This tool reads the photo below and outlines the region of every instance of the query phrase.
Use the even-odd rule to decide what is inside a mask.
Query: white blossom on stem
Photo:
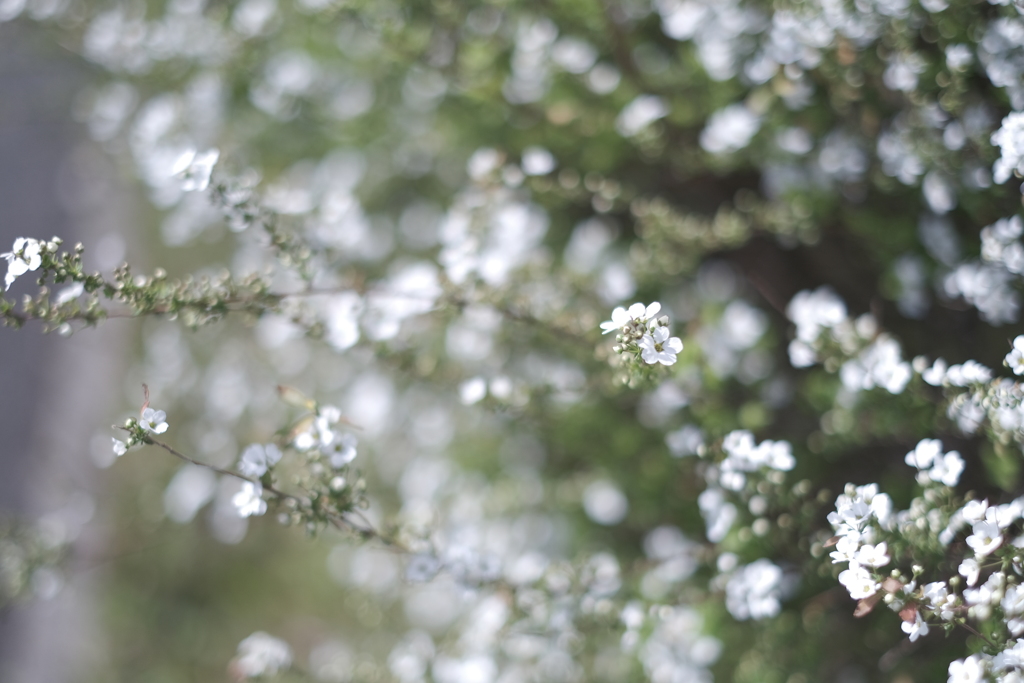
[[[985,678],[985,670],[984,663],[979,655],[975,654],[968,657],[964,660],[956,660],[950,663],[948,670],[949,675],[948,679],[948,683],[979,683]]]
[[[5,279],[5,290],[9,290],[16,278],[27,272],[36,270],[42,265],[41,252],[42,245],[39,241],[32,238],[17,238],[13,245],[12,251],[0,255],[8,261],[8,267]]]
[[[181,181],[181,189],[186,192],[197,191],[204,191],[208,188],[213,169],[219,158],[219,149],[210,149],[200,153],[193,148],[185,151],[177,159],[172,169],[172,175]]]
[[[165,411],[152,409],[147,407],[143,410],[140,422],[141,426],[147,431],[157,434],[161,434],[167,431],[168,427],[166,420],[166,415]]]
[[[233,496],[232,502],[235,506],[240,517],[261,516],[267,511],[267,504],[262,498],[263,487],[260,483],[243,482],[241,490]]]
[[[1019,335],[1013,341],[1013,348],[1005,358],[1004,363],[1017,375],[1024,375],[1024,335]]]
[[[677,354],[683,350],[683,344],[678,337],[669,337],[670,333],[667,327],[659,327],[651,333],[645,334],[639,343],[643,360],[649,364],[660,363],[664,365],[673,365],[677,360]]]
[[[628,310],[622,307],[618,307],[613,310],[611,320],[602,322],[600,326],[604,334],[606,334],[620,329],[634,320],[640,323],[645,323],[654,318],[661,309],[661,302],[654,302],[646,306],[638,302],[630,306]]]
[[[282,455],[280,450],[273,444],[252,444],[245,449],[240,457],[238,468],[239,472],[245,476],[253,478],[258,478],[263,476],[269,468],[277,464],[281,459]]]
[[[840,583],[846,587],[851,597],[856,600],[867,598],[872,596],[881,588],[881,584],[875,580],[868,570],[861,566],[856,564],[851,564],[850,568],[840,573],[838,579]]]
[[[922,618],[920,612],[916,612],[915,617],[913,621],[906,621],[902,622],[901,627],[904,633],[907,633],[911,642],[915,642],[919,637],[926,636],[929,632],[929,628]]]

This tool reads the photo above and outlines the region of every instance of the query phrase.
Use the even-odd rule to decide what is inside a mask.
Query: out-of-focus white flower
[[[343,467],[354,460],[357,455],[357,448],[358,440],[356,436],[348,431],[337,435],[330,445],[326,447],[324,451],[327,456],[332,467],[336,469]]]
[[[958,573],[964,577],[968,586],[974,586],[978,580],[980,572],[980,567],[978,561],[973,558],[967,558],[961,562],[958,568]]]
[[[665,442],[674,457],[682,457],[698,454],[704,446],[704,434],[702,430],[694,425],[684,425],[683,427],[666,435]]]
[[[292,663],[292,651],[287,643],[264,632],[256,632],[241,641],[238,647],[238,654],[233,663],[233,669],[246,678],[252,678],[267,675],[276,675],[279,671],[289,668]]]
[[[989,507],[987,499],[983,500],[972,500],[966,503],[962,509],[961,513],[965,521],[972,524],[985,519]]]
[[[924,370],[921,374],[924,381],[930,385],[935,386],[942,386],[945,380],[948,365],[944,359],[938,357],[930,367]]]
[[[901,348],[897,341],[884,335],[880,335],[856,357],[845,362],[840,369],[840,378],[845,388],[851,391],[869,390],[875,387],[881,387],[894,394],[899,394],[904,390],[912,375],[911,364],[901,360]]]
[[[781,608],[781,591],[783,575],[782,569],[767,559],[760,559],[737,570],[726,585],[726,607],[735,618],[739,620],[770,618],[778,614]]]
[[[523,151],[521,165],[523,173],[529,176],[539,176],[548,174],[556,168],[556,161],[552,153],[543,147],[535,146],[527,148]]]
[[[604,525],[613,525],[622,521],[626,516],[629,507],[627,498],[618,487],[608,480],[598,480],[587,486],[583,493],[583,507],[588,517],[596,523]]]
[[[965,467],[965,463],[959,453],[955,451],[950,451],[949,453],[937,457],[933,466],[927,473],[928,477],[932,480],[943,484],[947,486],[956,486]]]
[[[662,98],[652,95],[640,95],[628,104],[620,113],[616,121],[616,129],[623,137],[630,137],[637,134],[655,121],[665,117],[669,112],[669,108]]]
[[[146,408],[142,413],[140,423],[144,430],[159,434],[166,432],[169,426],[166,420],[166,415],[165,411]]]
[[[12,251],[0,255],[8,261],[8,267],[5,279],[5,290],[9,290],[16,278],[27,272],[37,270],[41,265],[41,242],[32,238],[17,238],[13,245]]]
[[[267,511],[267,503],[262,498],[263,489],[261,483],[243,482],[241,490],[232,497],[232,502],[235,506],[240,517],[261,516]]]
[[[57,305],[61,305],[72,301],[80,296],[84,291],[84,283],[76,282],[62,289],[57,295],[54,300]]]
[[[934,439],[924,439],[919,442],[913,451],[912,451],[905,456],[905,462],[909,465],[921,469],[925,469],[931,466],[936,458],[942,453],[942,444],[940,440]]]
[[[997,183],[1006,182],[1014,172],[1024,172],[1024,112],[1011,112],[1002,120],[1000,128],[991,136],[991,143],[999,147],[1001,152],[1001,157],[995,163],[993,167],[993,180]]]
[[[923,439],[905,458],[905,462],[909,465],[919,469],[918,480],[923,486],[933,482],[938,482],[948,486],[954,486],[958,483],[965,466],[963,459],[957,451],[951,451],[946,454],[942,454],[942,442],[936,439]]]
[[[119,457],[127,452],[128,448],[126,443],[115,438],[112,438],[113,444],[113,451],[115,455]]]
[[[946,373],[945,381],[954,386],[966,387],[975,384],[988,382],[992,377],[992,371],[988,368],[976,361],[968,360],[962,364],[950,366]]]
[[[737,151],[747,146],[760,127],[762,119],[742,104],[734,104],[712,114],[700,136],[700,144],[702,148],[713,154],[725,154]]]
[[[299,433],[294,437],[293,444],[298,451],[305,451],[315,448],[329,448],[341,435],[332,428],[341,420],[341,411],[336,406],[326,405],[319,407],[316,417],[309,424],[307,428]]]
[[[282,454],[275,444],[250,444],[243,452],[239,460],[238,468],[240,473],[251,478],[260,478],[267,472],[268,468],[277,464],[281,460]]]
[[[482,377],[477,376],[467,380],[462,383],[459,388],[459,392],[460,400],[463,405],[473,405],[486,397],[487,391],[487,385],[486,380]]]
[[[726,501],[724,492],[717,488],[709,488],[698,496],[698,506],[706,525],[706,535],[709,541],[717,543],[723,540],[730,530],[738,514],[736,506]]]
[[[642,357],[645,362],[652,365],[658,363],[665,365],[673,365],[677,360],[677,354],[682,351],[683,345],[679,337],[669,337],[670,333],[667,327],[659,327],[651,333],[645,334],[639,342]]]
[[[795,295],[787,307],[786,312],[788,318],[796,324],[797,339],[807,344],[815,342],[823,329],[830,329],[839,325],[847,319],[847,310],[843,301],[830,289],[825,286],[813,291],[805,290]]]
[[[1005,364],[1017,375],[1024,375],[1024,335],[1016,337],[1013,341],[1013,348],[1009,354],[1005,357]]]
[[[181,189],[186,192],[195,191],[204,191],[209,187],[212,171],[219,158],[219,149],[210,149],[199,154],[193,147],[183,152],[175,162],[172,168],[172,175],[181,181]]]

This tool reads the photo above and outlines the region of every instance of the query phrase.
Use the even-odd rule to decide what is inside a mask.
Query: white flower
[[[973,655],[963,660],[957,660],[950,663],[948,670],[949,675],[947,683],[980,683],[984,678],[985,673],[984,668],[984,663],[978,655]]]
[[[1001,602],[1001,606],[1004,612],[1008,616],[1014,616],[1024,614],[1024,587],[1018,585],[1014,585],[1007,588],[1004,596]]]
[[[240,473],[251,478],[260,478],[267,472],[268,468],[278,463],[282,456],[281,451],[273,444],[250,444],[243,452],[239,460],[238,468]]]
[[[1017,375],[1024,375],[1024,335],[1016,337],[1013,341],[1013,349],[1005,358],[1004,363]]]
[[[955,386],[967,387],[972,384],[976,384],[988,382],[992,377],[992,371],[988,368],[976,361],[969,360],[962,364],[952,366],[948,369],[945,380]]]
[[[726,586],[726,607],[737,620],[760,619],[777,616],[781,608],[782,586],[783,574],[782,569],[766,559],[760,559],[739,569],[729,580]]]
[[[602,330],[602,334],[606,334],[620,329],[629,323],[631,319],[626,309],[622,307],[616,307],[612,313],[611,320],[602,322],[600,326]]]
[[[823,329],[831,329],[838,326],[847,319],[847,312],[844,302],[826,286],[814,291],[804,290],[795,295],[788,305],[786,311],[787,317],[795,323],[797,339],[806,344],[814,343]]]
[[[604,334],[619,330],[634,320],[640,323],[645,323],[653,318],[661,310],[661,304],[658,302],[654,302],[645,307],[642,303],[635,303],[630,306],[628,310],[622,307],[617,307],[613,310],[611,320],[602,322],[600,326]]]
[[[835,546],[836,550],[829,554],[833,564],[841,562],[854,562],[860,548],[859,541],[860,534],[854,533],[840,537]]]
[[[263,489],[260,483],[244,482],[240,491],[233,496],[232,502],[235,506],[240,517],[246,517],[263,515],[266,511],[267,507],[266,501],[262,500],[262,495]]]
[[[931,467],[936,457],[940,456],[942,452],[942,444],[940,440],[936,439],[924,439],[918,443],[914,450],[907,454],[905,458],[906,464],[921,469],[925,469]]]
[[[41,242],[32,238],[16,238],[11,252],[0,254],[4,258],[8,261],[8,267],[5,279],[5,290],[8,290],[16,278],[27,272],[37,270],[41,265]]]
[[[616,129],[621,136],[628,137],[635,135],[652,123],[668,115],[670,109],[662,98],[651,95],[640,95],[630,102],[620,113],[616,120]]]
[[[965,504],[961,511],[963,519],[972,524],[985,519],[989,505],[987,499],[983,500],[971,500]]]
[[[264,632],[256,632],[244,639],[238,646],[238,655],[234,663],[234,667],[242,677],[247,678],[277,674],[280,670],[290,668],[292,661],[292,652],[287,643]]]
[[[127,452],[128,448],[127,444],[115,438],[112,438],[113,444],[113,451],[115,455],[119,457]]]
[[[208,188],[213,168],[219,159],[219,150],[213,148],[199,154],[195,149],[189,149],[180,155],[172,168],[172,175],[181,180],[181,189],[186,192],[197,191],[204,191]]]
[[[332,427],[341,420],[341,411],[335,406],[328,405],[319,407],[318,413],[311,423],[308,428],[296,435],[293,444],[297,450],[305,451],[315,448],[329,448],[340,436]]]
[[[780,471],[791,471],[797,462],[792,454],[792,448],[790,443],[786,441],[779,441],[765,440],[755,448],[753,456],[755,461],[759,461],[770,468]]]
[[[658,327],[653,333],[645,334],[640,341],[641,355],[644,361],[649,364],[660,363],[664,365],[673,365],[677,360],[677,354],[683,350],[683,344],[678,337],[669,337],[670,333],[667,327]]]
[[[1006,182],[1015,171],[1024,172],[1024,112],[1011,112],[1003,120],[999,129],[991,137],[991,143],[1000,147],[1001,157],[995,163],[993,167],[993,180],[997,183]]]
[[[155,410],[151,408],[146,408],[143,412],[141,418],[140,423],[144,430],[152,432],[156,434],[161,434],[167,431],[168,427],[166,420],[166,413],[161,410]]]
[[[977,557],[985,557],[999,547],[1002,543],[1002,533],[998,526],[995,522],[984,521],[973,524],[973,534],[967,537],[966,541],[969,546],[974,550]]]
[[[911,642],[915,641],[919,638],[928,634],[929,628],[922,618],[920,612],[916,612],[914,621],[904,621],[901,625],[901,629],[908,634]]]
[[[974,586],[977,582],[979,577],[980,569],[978,561],[973,558],[967,558],[962,561],[958,568],[958,573],[965,578],[968,586]]]
[[[956,596],[949,594],[948,588],[946,582],[933,582],[923,586],[924,596],[929,602],[929,606],[944,621],[951,621],[955,615],[954,609],[956,605]]]
[[[932,366],[922,372],[922,379],[927,383],[933,386],[941,386],[945,380],[948,366],[945,359],[939,358],[934,361]]]
[[[880,583],[876,582],[869,572],[860,565],[851,564],[850,568],[840,573],[838,579],[840,583],[846,587],[850,594],[851,598],[858,600],[870,597],[876,593],[881,587]]]
[[[708,120],[706,126],[700,135],[699,141],[702,148],[713,154],[726,154],[745,148],[760,128],[762,118],[742,104],[734,104],[713,113]]]
[[[62,289],[57,295],[54,300],[57,305],[62,305],[74,300],[84,293],[84,285],[80,282],[76,282]]]
[[[860,548],[856,555],[856,562],[860,564],[878,568],[887,565],[891,561],[887,553],[887,545],[884,541],[876,545],[865,545]]]
[[[358,440],[354,434],[345,432],[339,435],[324,451],[328,456],[331,466],[337,469],[346,465],[354,460],[357,454],[356,448]]]
[[[965,466],[964,461],[957,451],[952,451],[944,455],[936,458],[934,465],[928,473],[928,477],[933,481],[939,482],[947,486],[956,486],[963,471]]]

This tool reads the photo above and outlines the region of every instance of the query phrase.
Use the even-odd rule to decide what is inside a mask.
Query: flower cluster
[[[122,429],[128,432],[128,438],[124,441],[112,437],[112,445],[115,456],[119,457],[127,452],[133,446],[150,442],[150,435],[159,435],[164,433],[168,430],[169,426],[166,420],[166,411],[153,409],[147,405],[141,411],[139,419],[129,418]]]
[[[906,457],[907,464],[919,469],[918,481],[924,488],[924,496],[915,499],[907,511],[894,511],[891,499],[874,484],[857,487],[849,484],[828,518],[837,535],[830,542],[832,563],[848,563],[848,568],[839,573],[838,578],[858,604],[857,614],[867,614],[884,594],[884,602],[901,616],[902,628],[912,641],[929,634],[929,622],[952,626],[974,621],[990,630],[994,653],[982,653],[950,663],[950,681],[1016,680],[1021,674],[1020,641],[1014,639],[1024,633],[1024,572],[1019,558],[1024,542],[1016,530],[1024,513],[1024,497],[1001,505],[990,505],[987,500],[970,500],[958,507],[949,487],[957,485],[964,461],[956,451],[943,454],[941,441],[925,438]],[[909,577],[899,567],[888,574],[879,571],[902,558],[935,551],[927,548],[937,540],[948,548],[964,527],[971,528],[963,543],[965,552],[953,575],[925,583],[923,579],[937,568],[915,564]],[[889,551],[892,545],[902,549],[897,556]]]
[[[642,363],[648,365],[660,364],[668,366],[677,363],[677,357],[684,347],[679,337],[670,337],[669,320],[667,316],[656,317],[662,307],[658,301],[645,306],[641,303],[635,303],[627,309],[619,306],[613,310],[611,320],[600,323],[604,335],[617,330],[616,344],[612,349],[629,363],[638,366]]]

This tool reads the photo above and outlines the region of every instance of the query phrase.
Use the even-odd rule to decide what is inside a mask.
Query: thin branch
[[[219,474],[262,486],[263,490],[273,495],[280,500],[292,500],[301,506],[306,507],[310,505],[310,501],[283,491],[273,486],[264,484],[260,480],[248,477],[237,472],[200,461],[183,453],[163,442],[147,436],[144,443],[157,446],[179,459],[193,465],[205,468]],[[354,531],[366,537],[373,538],[390,547],[399,549],[405,552],[410,552],[399,541],[378,531],[361,512],[354,510],[350,512],[360,518],[363,524],[356,524],[343,513],[324,512],[327,519],[334,527],[340,530]]]
[[[987,644],[991,647],[996,648],[995,644],[982,634],[964,621],[958,625],[960,626],[983,640]]]

